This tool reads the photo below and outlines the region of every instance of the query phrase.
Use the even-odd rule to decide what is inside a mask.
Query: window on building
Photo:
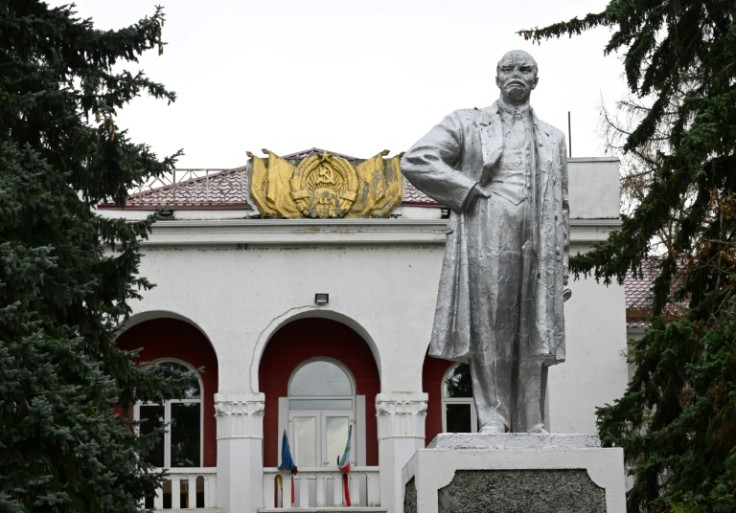
[[[168,400],[162,404],[140,403],[135,407],[135,418],[140,421],[140,432],[145,434],[163,426],[168,426],[146,458],[149,463],[157,467],[166,468],[200,467],[202,459],[202,387],[197,374],[193,374],[181,399]],[[182,375],[194,370],[183,363],[172,361],[165,361],[158,363],[173,375]]]
[[[281,412],[280,418],[288,422],[287,432],[291,443],[295,463],[302,468],[335,466],[338,457],[342,456],[346,445],[349,426],[353,425],[351,460],[356,465],[365,454],[364,423],[365,400],[363,396],[356,396],[353,378],[347,370],[335,362],[321,359],[309,361],[302,365],[293,373],[288,386],[288,398],[281,398]]]
[[[449,433],[478,432],[478,422],[473,397],[469,365],[462,363],[451,366],[445,374],[443,381],[443,430]]]

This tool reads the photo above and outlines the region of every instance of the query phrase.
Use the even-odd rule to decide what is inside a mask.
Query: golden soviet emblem
[[[356,172],[346,159],[324,152],[322,154],[310,156],[302,161],[291,176],[291,196],[300,212],[306,217],[317,218],[329,218],[344,217],[350,210],[357,196],[358,181]]]
[[[283,158],[267,150],[262,150],[268,157],[260,159],[249,152],[250,195],[262,216],[278,218],[343,218],[388,217],[393,210],[400,205],[402,197],[402,178],[400,168],[401,153],[391,158],[385,158],[388,152],[383,151],[368,159],[355,159],[321,151],[300,157]]]

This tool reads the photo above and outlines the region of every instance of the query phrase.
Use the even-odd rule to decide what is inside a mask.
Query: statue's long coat
[[[512,344],[507,340],[494,340],[494,333],[487,327],[474,325],[473,307],[489,307],[487,298],[473,298],[475,288],[470,281],[469,266],[476,265],[480,256],[468,251],[466,224],[472,213],[464,211],[465,201],[470,190],[479,182],[488,183],[499,163],[503,150],[502,125],[498,103],[486,108],[459,110],[449,115],[411,148],[403,157],[401,165],[404,175],[418,188],[451,210],[445,256],[429,353],[434,356],[457,361],[466,361],[472,356],[493,360],[493,355],[482,354],[481,345],[486,348]],[[565,359],[563,301],[563,288],[567,281],[569,244],[569,211],[567,193],[567,164],[565,138],[559,130],[537,119],[532,112],[536,190],[532,264],[528,274],[532,310],[523,316],[523,341],[528,347],[526,354],[545,358],[549,364],[559,363]],[[472,340],[471,333],[481,333],[490,340]],[[487,228],[490,233],[501,228],[498,224],[491,223]],[[488,200],[482,197],[477,201],[494,201],[492,196]]]

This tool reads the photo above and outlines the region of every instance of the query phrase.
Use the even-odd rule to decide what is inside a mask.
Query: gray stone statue
[[[402,172],[415,186],[451,210],[445,254],[429,351],[432,356],[469,363],[477,413],[482,433],[519,432],[545,433],[544,406],[548,366],[565,361],[563,295],[568,276],[569,224],[567,161],[564,133],[538,119],[529,105],[530,94],[538,83],[537,64],[528,52],[512,51],[503,56],[496,68],[496,83],[500,89],[500,99],[490,107],[454,111],[413,146],[402,159]]]

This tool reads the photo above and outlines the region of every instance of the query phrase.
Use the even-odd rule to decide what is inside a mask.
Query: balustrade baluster
[[[216,483],[216,474],[205,477],[205,486],[204,507],[209,508],[214,507],[216,504],[217,484]]]
[[[198,481],[199,477],[191,474],[187,476],[188,481],[187,492],[187,508],[197,508],[197,498]]]
[[[155,493],[154,500],[154,509],[163,509],[163,488],[158,488]],[[164,484],[165,486],[165,481]]]
[[[262,483],[262,495],[264,499],[264,504],[266,508],[271,508],[278,507],[278,500],[277,495],[279,492],[278,487],[278,483],[275,476],[270,474],[265,474]],[[207,504],[206,494],[205,497],[205,508]]]
[[[294,475],[289,475],[287,474],[283,476],[283,482],[282,507],[286,508],[291,507],[295,499],[292,495],[292,490],[295,490],[295,486],[292,488],[292,482],[295,478],[294,479]]]
[[[380,504],[379,473],[366,473],[366,506],[376,506]]]
[[[343,494],[342,473],[334,473],[333,476],[333,500],[334,506],[338,506],[342,505],[343,501]]]
[[[325,498],[326,486],[326,475],[322,473],[317,475],[316,480],[316,506],[325,506],[326,504]]]
[[[170,480],[171,484],[171,509],[181,509],[180,498],[180,487],[181,481],[179,476],[174,476],[172,475]]]
[[[350,491],[351,503],[354,507],[360,504],[360,486],[362,475],[358,474],[350,475],[349,473],[349,487]]]
[[[309,507],[309,483],[310,479],[303,474],[299,478],[299,500],[297,506],[302,507]]]

